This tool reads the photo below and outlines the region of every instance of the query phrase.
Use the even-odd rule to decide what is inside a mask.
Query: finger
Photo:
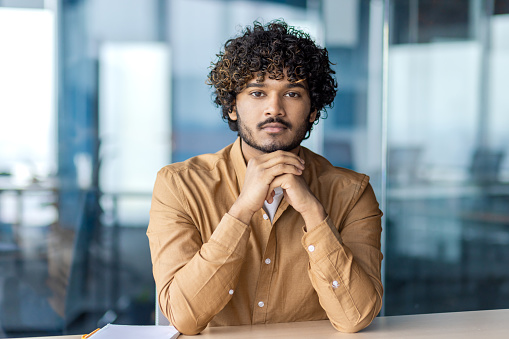
[[[286,174],[275,178],[269,186],[269,189],[273,189],[276,187],[280,187],[286,192],[289,190],[309,190],[308,185],[302,176],[298,176],[290,174]]]
[[[272,183],[274,178],[287,174],[295,175],[300,176],[303,172],[301,169],[289,164],[283,164],[278,164],[265,170],[265,175],[270,178]]]
[[[292,165],[299,169],[304,170],[304,160],[292,153],[288,152],[280,151],[276,151],[276,152],[265,154],[257,158],[256,161],[259,161],[261,166],[265,168],[269,168],[275,166],[279,164],[287,164]]]
[[[272,190],[267,191],[270,192],[267,196],[265,200],[270,204],[274,201],[275,192],[276,191]]]
[[[295,176],[292,174],[284,174],[277,177],[273,180],[269,186],[269,191],[273,190],[277,187],[280,187],[285,190],[291,187],[292,185],[292,181],[294,180]]]
[[[275,187],[280,187],[285,191],[293,186],[296,178],[294,175],[290,174],[285,174],[280,176],[279,176],[274,179],[269,186],[269,192],[274,192]]]
[[[266,201],[270,204],[274,201],[274,199],[275,193],[274,188],[279,187],[281,186],[272,186],[271,184],[271,189],[270,187],[269,192],[273,192],[272,193],[267,195]]]
[[[268,185],[277,177],[282,175],[289,174],[300,176],[303,172],[302,170],[292,165],[281,163],[269,168],[265,168],[254,170],[249,176],[253,176],[255,182],[261,185]],[[246,172],[246,178],[248,177],[248,172]],[[271,191],[267,191],[267,197],[270,192]]]

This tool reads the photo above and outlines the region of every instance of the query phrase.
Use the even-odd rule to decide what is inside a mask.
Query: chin
[[[265,145],[261,147],[261,150],[265,152],[266,153],[271,153],[277,151],[287,151],[287,152],[291,151],[297,147],[298,147],[298,145],[296,146],[289,144],[268,144],[270,145]]]

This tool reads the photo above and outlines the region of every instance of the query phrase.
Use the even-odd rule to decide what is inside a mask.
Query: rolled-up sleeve
[[[154,188],[147,235],[149,239],[155,281],[160,305],[163,312],[170,321],[182,334],[195,334],[201,332],[215,315],[222,310],[231,298],[234,292],[245,255],[250,232],[249,227],[228,214],[224,215],[208,241],[204,244],[198,228],[193,223],[186,209],[185,196],[181,193],[178,177],[166,169],[162,169],[158,174]]]

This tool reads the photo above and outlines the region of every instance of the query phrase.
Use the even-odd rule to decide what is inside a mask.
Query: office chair
[[[479,148],[474,151],[470,168],[470,173],[473,180],[478,183],[483,183],[487,184],[499,182],[499,177],[500,171],[504,156],[504,152],[500,150],[493,150],[489,149]]]

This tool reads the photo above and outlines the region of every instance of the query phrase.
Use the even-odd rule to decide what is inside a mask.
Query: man
[[[381,213],[367,176],[333,166],[325,159],[300,146],[301,141],[308,136],[321,111],[332,103],[336,93],[336,85],[326,50],[315,45],[308,35],[292,28],[282,21],[274,21],[265,26],[255,22],[253,28],[246,28],[242,36],[227,41],[209,75],[209,83],[215,87],[216,100],[231,129],[238,132],[239,139],[216,154],[206,154],[164,167],[158,174],[154,189],[148,231],[155,279],[160,307],[172,324],[183,334],[199,334],[207,325],[216,326],[286,322],[328,319],[338,331],[355,332],[369,325],[380,309],[383,291],[380,275],[382,255],[380,251]]]

